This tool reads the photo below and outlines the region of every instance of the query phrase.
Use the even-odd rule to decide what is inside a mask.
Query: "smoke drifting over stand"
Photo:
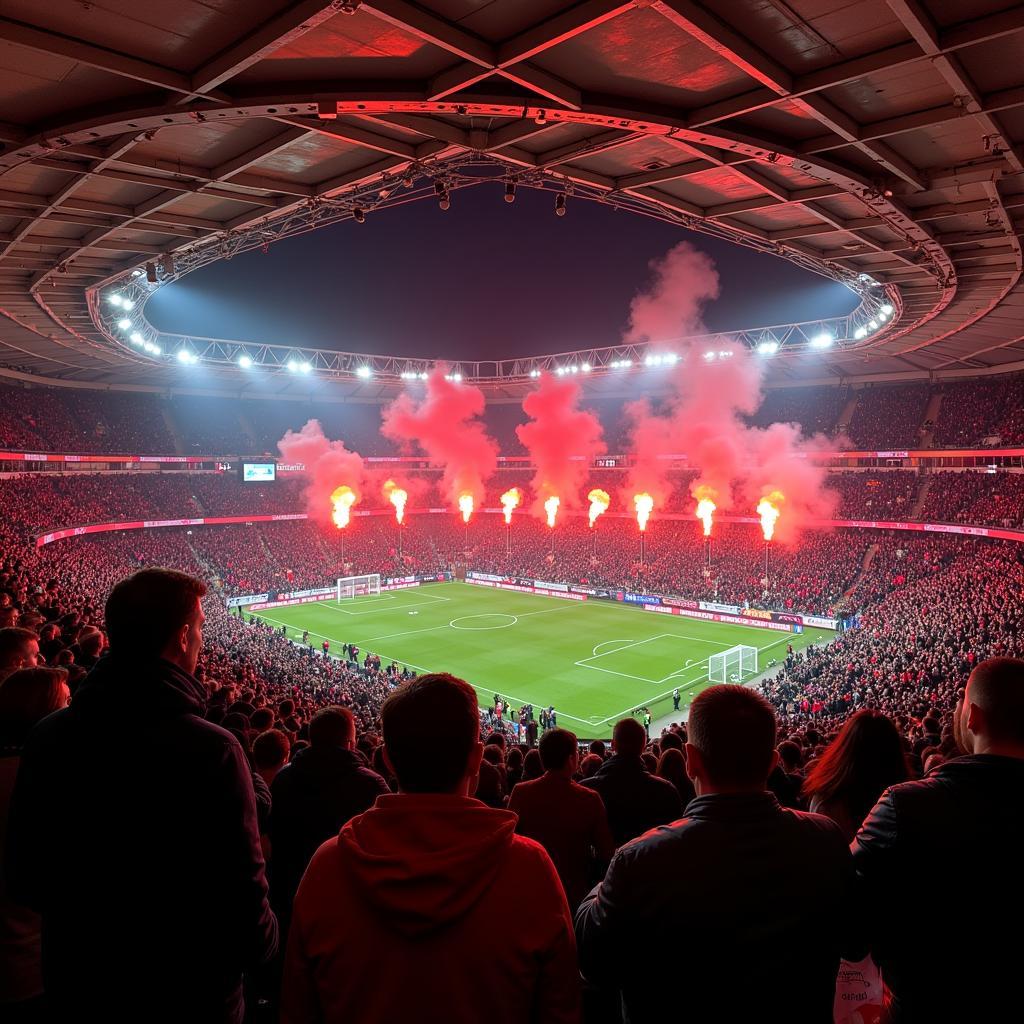
[[[429,459],[432,465],[443,468],[443,488],[453,507],[460,508],[460,499],[469,494],[475,507],[480,507],[485,495],[485,483],[497,469],[498,445],[487,433],[480,418],[484,412],[485,400],[480,388],[445,379],[445,367],[437,367],[426,381],[426,395],[419,402],[407,393],[400,394],[383,412],[382,434],[402,444],[404,451],[411,452],[418,447]]]
[[[342,440],[330,440],[325,437],[320,422],[311,418],[298,433],[289,429],[277,445],[285,463],[300,463],[305,465],[306,479],[304,494],[308,513],[311,519],[323,524],[331,525],[333,508],[331,495],[340,485],[351,488],[355,496],[352,504],[357,503],[361,497],[365,476],[364,462],[360,454],[348,450]]]

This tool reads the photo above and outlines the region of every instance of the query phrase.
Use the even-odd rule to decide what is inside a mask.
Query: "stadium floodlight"
[[[832,334],[828,332],[822,332],[810,339],[810,346],[817,349],[822,349],[830,347],[834,343],[834,338]]]
[[[894,311],[894,307],[888,303],[884,303],[881,308],[881,312],[888,316],[892,315]]]
[[[585,362],[581,364],[581,368],[582,372],[587,373],[591,372],[592,368],[590,363]]]
[[[355,370],[357,376],[362,379],[368,379],[371,375],[372,372],[370,366],[362,365]]]
[[[717,353],[719,358],[730,358],[733,354],[733,350],[721,350]]]
[[[144,345],[144,339],[141,333],[135,330],[130,336],[130,340],[133,344],[140,345]]]
[[[118,327],[123,330],[128,330],[132,325],[132,321],[128,318],[121,318],[117,323]]]
[[[252,358],[247,354],[243,354],[239,356],[238,361],[239,366],[245,369],[250,368],[253,364]]]
[[[566,372],[566,368],[562,366],[558,366],[555,370],[556,375],[560,376],[564,376]]]
[[[879,325],[876,320],[872,319],[867,325],[868,331],[876,331]]]
[[[704,359],[707,361],[712,361],[716,359],[716,352],[708,350],[704,354]]]
[[[121,298],[121,306],[124,310],[129,311],[133,309],[135,304],[134,300],[127,298]]]
[[[664,363],[668,365],[674,365],[678,360],[678,356],[674,353],[666,353],[662,358]]]
[[[187,365],[195,364],[198,360],[198,357],[187,348],[178,349],[177,357],[179,361]]]
[[[579,372],[579,368],[576,364],[569,367],[569,372],[572,374],[576,374]]]
[[[854,337],[858,340],[862,339],[866,336],[867,332],[866,327],[862,326],[856,329],[854,333]]]
[[[780,347],[777,341],[763,341],[757,345],[757,352],[762,355],[771,355],[776,353]]]
[[[118,293],[110,293],[107,297],[110,304],[116,307],[123,307],[124,298]]]
[[[286,365],[288,370],[292,372],[297,372],[299,369],[299,363],[294,359],[289,359]]]
[[[140,268],[136,268],[131,271],[131,277],[137,277],[142,276],[143,272]]]
[[[540,377],[541,373],[539,369],[534,369],[530,371],[529,376],[535,379]]]
[[[461,373],[455,373],[452,375],[454,382],[461,382],[463,378]]]
[[[428,378],[428,374],[425,372],[419,372],[418,379],[425,382]]]
[[[299,369],[303,374],[307,374],[311,372],[312,368],[312,364],[308,361],[302,361],[299,365]]]

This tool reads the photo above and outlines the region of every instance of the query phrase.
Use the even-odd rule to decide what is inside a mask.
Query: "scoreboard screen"
[[[272,482],[276,480],[276,464],[272,462],[266,463],[242,462],[242,478],[243,482]]]

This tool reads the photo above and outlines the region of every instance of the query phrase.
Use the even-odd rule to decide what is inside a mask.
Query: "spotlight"
[[[734,353],[730,350],[721,350],[717,353],[719,358],[730,358]]]
[[[132,321],[128,318],[123,318],[117,321],[117,325],[120,329],[125,330],[130,329]]]
[[[674,365],[678,360],[678,356],[674,353],[668,353],[663,356],[663,362],[669,365]]]
[[[891,304],[887,303],[882,305],[881,312],[887,316],[892,315],[894,311],[894,308]]]
[[[248,354],[243,354],[239,357],[238,362],[239,366],[245,369],[249,368],[254,364],[252,359]]]
[[[442,211],[446,211],[450,209],[450,199],[447,193],[441,198],[439,203],[439,207]]]
[[[582,372],[587,373],[591,372],[592,366],[587,362],[581,363],[581,368]]]
[[[566,198],[564,193],[559,193],[556,197],[554,211],[557,217],[564,217],[566,213]]]
[[[506,203],[514,203],[516,194],[516,183],[510,180],[506,182],[504,199]]]
[[[146,262],[145,269],[147,282],[151,284],[156,284],[158,280],[155,263],[151,262]]]
[[[447,211],[450,207],[450,198],[447,187],[443,181],[435,181],[434,189],[439,201],[439,206],[442,211]]]
[[[878,322],[875,320],[871,320],[867,325],[868,331],[873,331],[877,330],[878,326]]]
[[[288,370],[292,372],[297,372],[299,368],[299,365],[297,361],[293,359],[289,359],[286,365]]]
[[[367,379],[371,376],[371,369],[369,366],[361,365],[355,371],[358,378]]]
[[[137,268],[136,268],[131,271],[131,277],[138,277],[143,275],[143,271]]]
[[[577,374],[579,371],[579,367],[576,365],[572,365],[569,369],[570,374]]]
[[[832,334],[828,332],[822,332],[815,336],[810,341],[811,348],[822,349],[830,347],[834,343],[834,338]]]
[[[888,314],[884,310],[880,310],[877,314],[877,320],[884,322],[888,318]]]
[[[716,353],[713,351],[706,351],[704,354],[704,359],[707,361],[714,361],[716,358]]]
[[[178,351],[177,356],[178,360],[187,365],[191,365],[198,361],[198,358],[188,349],[183,348]]]
[[[130,336],[130,340],[133,344],[140,345],[144,345],[144,339],[141,333],[135,330]]]
[[[135,304],[134,300],[127,298],[122,298],[120,305],[125,311],[129,311],[133,309]]]
[[[555,371],[558,376],[564,376],[567,371],[565,367],[559,365]]]
[[[539,378],[541,374],[539,370],[533,368],[530,372],[529,376],[534,379]]]
[[[359,206],[353,208],[352,214],[355,221],[360,224],[365,223],[365,211]]]
[[[122,307],[124,301],[121,295],[117,293],[108,295],[108,302],[115,307]]]
[[[428,374],[425,372],[419,372],[418,379],[425,382],[428,378]]]
[[[859,340],[865,338],[867,331],[865,327],[861,326],[862,327],[857,328],[854,334],[855,339]]]
[[[757,347],[757,352],[762,355],[771,355],[776,353],[779,347],[778,343],[773,341],[763,341]]]
[[[461,373],[456,373],[452,375],[452,379],[456,382],[461,382],[463,378]]]
[[[303,374],[307,374],[311,372],[312,368],[311,362],[304,361],[299,364],[299,369]]]

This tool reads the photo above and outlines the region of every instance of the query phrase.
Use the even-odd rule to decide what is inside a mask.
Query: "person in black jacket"
[[[641,758],[646,742],[645,727],[629,717],[618,722],[614,728],[612,742],[614,756],[604,763],[593,776],[583,781],[583,785],[598,792],[604,802],[615,845],[620,846],[650,829],[673,821],[682,815],[682,804],[677,790],[669,781],[650,775]]]
[[[1018,1001],[1019,924],[1024,916],[1024,897],[1020,883],[1020,865],[1024,844],[1024,660],[994,658],[980,663],[970,675],[966,690],[955,710],[954,733],[964,755],[944,762],[919,781],[902,783],[885,790],[856,836],[852,848],[872,952],[894,997],[894,1021],[905,1022],[952,1020],[998,1021],[1012,1018]],[[946,893],[949,919],[957,924],[952,933],[933,936],[923,932],[914,899],[922,893]]]
[[[682,820],[655,829],[617,851],[601,884],[583,901],[575,919],[581,970],[587,982],[619,990],[629,1024],[665,1020],[665,994],[650,978],[670,979],[680,994],[680,1011],[687,1020],[732,1022],[778,1019],[794,1022],[830,1022],[841,953],[861,953],[854,938],[844,945],[842,932],[849,927],[853,877],[852,858],[839,828],[827,817],[784,809],[765,785],[776,760],[776,720],[771,705],[756,692],[738,685],[708,687],[693,701],[688,725],[687,770],[697,789]]]
[[[317,712],[309,723],[309,747],[298,752],[292,762],[281,769],[272,783],[271,844],[271,885],[273,902],[284,923],[287,919],[296,890],[312,856],[323,842],[336,835],[351,818],[369,809],[379,796],[390,792],[385,780],[366,766],[362,757],[355,749],[356,730],[354,717],[349,709],[332,705]]]
[[[149,567],[114,586],[105,611],[111,652],[99,661],[66,708],[47,717],[32,731],[24,747],[10,813],[5,865],[10,896],[41,914],[44,985],[53,1021],[241,1022],[243,1016],[242,973],[271,958],[277,947],[277,925],[269,905],[250,770],[236,738],[203,718],[208,693],[193,675],[202,645],[204,583],[180,572]]]

